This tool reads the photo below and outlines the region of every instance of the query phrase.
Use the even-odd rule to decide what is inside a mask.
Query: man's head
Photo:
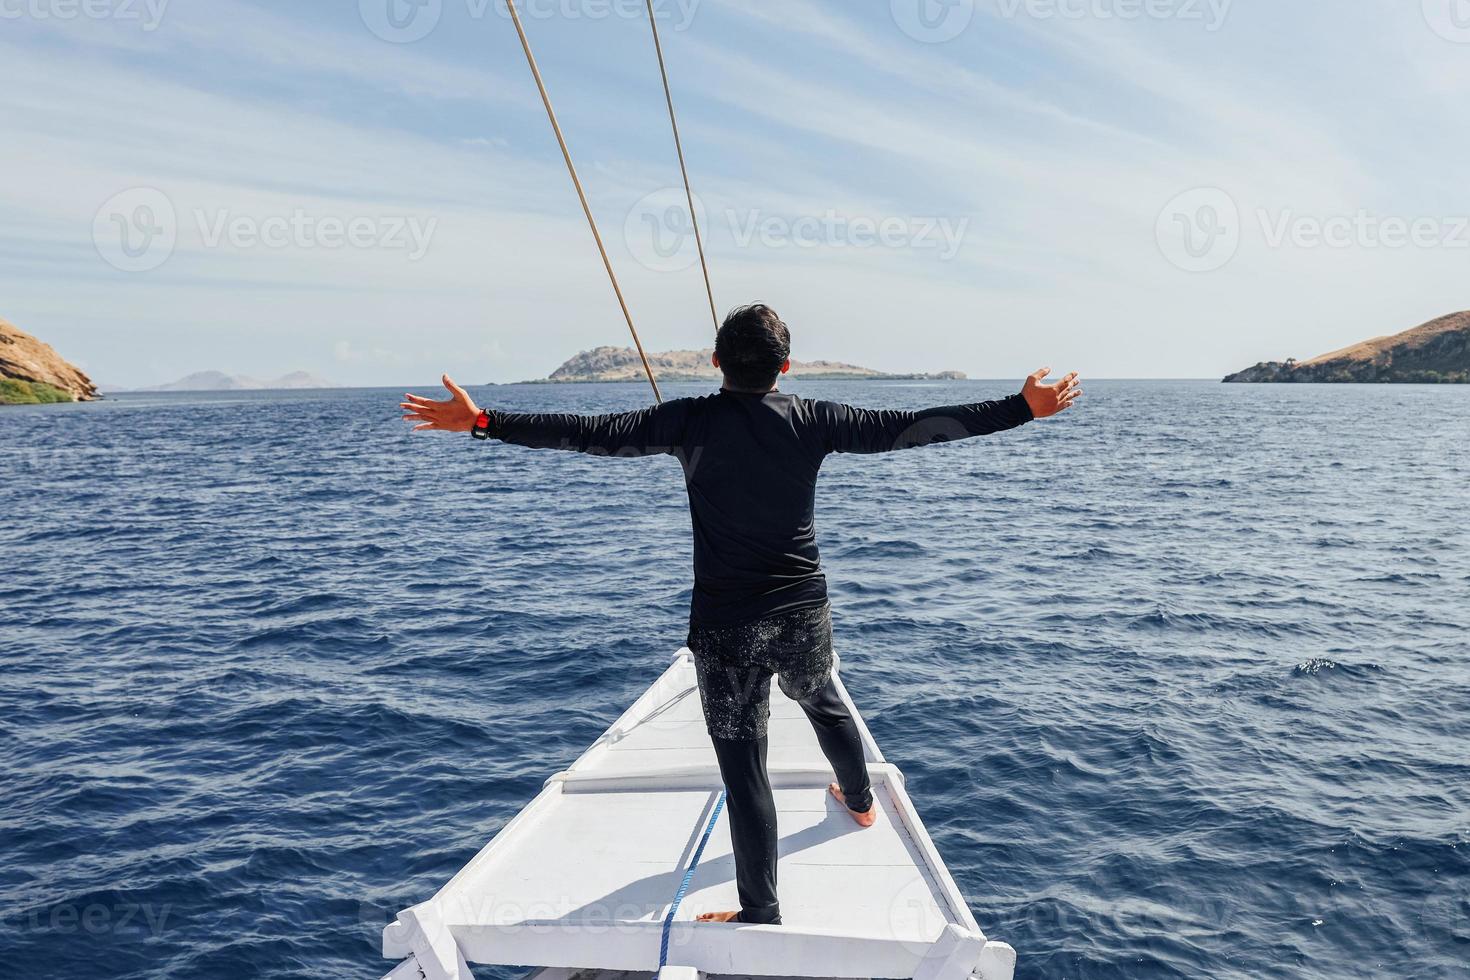
[[[723,372],[727,389],[748,392],[766,392],[773,388],[779,375],[789,370],[790,336],[787,326],[771,308],[762,303],[736,308],[726,318],[719,331],[712,363]]]

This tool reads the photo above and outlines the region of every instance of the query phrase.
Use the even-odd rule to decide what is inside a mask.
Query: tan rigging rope
[[[632,318],[574,164],[517,10],[515,0],[505,0],[510,14],[573,183],[599,252],[636,347],[657,402],[662,403],[662,396]]]
[[[660,71],[662,78],[673,135],[685,189],[690,215],[713,323],[717,335],[720,325],[712,290],[711,280],[696,209],[675,111],[668,74],[662,49],[652,0],[646,0],[647,9]]]

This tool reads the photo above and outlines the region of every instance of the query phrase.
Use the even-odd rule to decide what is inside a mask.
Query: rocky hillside
[[[570,383],[640,381],[645,378],[641,361],[635,349],[606,346],[577,354],[559,367],[545,380],[552,383]],[[710,364],[712,349],[682,350],[647,354],[657,379],[672,381],[718,381],[721,373]],[[811,379],[929,379],[962,380],[966,376],[958,371],[919,375],[895,375],[849,364],[822,360],[804,362],[793,360],[790,376]]]
[[[96,387],[86,375],[59,355],[52,347],[0,317],[0,403],[33,403],[39,401],[93,400],[99,397]]]
[[[244,376],[231,375],[220,371],[203,371],[191,374],[172,383],[138,389],[142,391],[219,391],[316,389],[337,387],[333,383],[303,371],[296,371],[273,380],[266,381]]]
[[[1373,339],[1305,361],[1264,362],[1225,378],[1226,383],[1470,383],[1470,312],[1461,312],[1440,318],[1399,334]]]

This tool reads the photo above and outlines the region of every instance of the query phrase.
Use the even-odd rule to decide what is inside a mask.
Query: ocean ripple
[[[986,930],[1019,948],[1019,978],[1465,977],[1470,955],[1470,549],[1464,517],[1470,446],[1470,389],[1098,382],[1076,416],[989,439],[878,458],[829,459],[817,500],[844,676]],[[398,909],[428,897],[639,694],[683,641],[689,597],[689,524],[673,461],[615,462],[409,435],[395,420],[393,390],[319,393],[121,396],[100,404],[7,409],[0,419],[1,546],[11,571],[0,585],[0,723],[8,753],[0,815],[0,961],[34,975],[85,978],[366,977],[381,974],[379,931]],[[479,391],[501,407],[604,412],[643,404],[636,386],[538,387]],[[806,386],[806,393],[881,407],[972,400],[1007,390],[981,382],[913,387],[856,382]]]

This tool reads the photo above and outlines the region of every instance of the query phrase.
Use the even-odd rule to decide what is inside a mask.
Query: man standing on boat
[[[822,401],[811,401],[777,391],[777,380],[790,369],[790,330],[769,306],[753,305],[732,311],[718,333],[713,363],[725,377],[721,392],[615,415],[513,414],[481,409],[447,375],[443,380],[452,397],[441,403],[410,394],[402,405],[418,430],[464,432],[529,448],[570,450],[611,457],[676,456],[683,467],[692,517],[694,584],[688,644],[694,658],[705,719],[726,788],[740,911],[706,913],[699,920],[778,924],[776,808],[766,766],[770,683],[773,676],[806,713],[837,778],[829,790],[863,828],[876,820],[860,734],[834,683],[830,609],[814,529],[815,485],[822,461],[830,453],[881,453],[995,433],[1064,411],[1082,394],[1075,372],[1054,384],[1045,383],[1049,368],[1031,374],[1020,393],[1001,400],[916,411],[873,411]]]

